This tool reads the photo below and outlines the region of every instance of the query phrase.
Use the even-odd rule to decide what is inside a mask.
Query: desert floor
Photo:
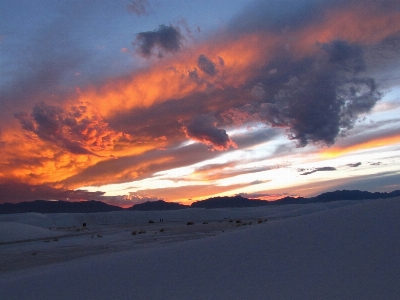
[[[341,201],[325,203],[233,209],[191,209],[178,211],[148,212],[119,212],[88,214],[17,214],[0,216],[0,288],[3,299],[400,299],[400,198],[383,200],[363,201]]]

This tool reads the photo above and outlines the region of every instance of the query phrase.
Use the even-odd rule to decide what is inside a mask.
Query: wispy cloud
[[[138,16],[147,15],[149,14],[150,5],[149,1],[145,0],[131,0],[131,2],[127,7],[128,11]]]
[[[318,167],[320,168],[315,168],[310,171],[305,172],[300,174],[301,175],[308,175],[312,174],[316,172],[333,171],[334,171],[338,170],[334,167]]]

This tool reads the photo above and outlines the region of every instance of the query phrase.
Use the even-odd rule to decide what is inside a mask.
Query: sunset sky
[[[239,0],[64,0],[1,0],[0,6],[0,203],[27,201],[38,199],[79,201],[94,199],[125,207],[142,202],[161,199],[189,204],[194,201],[216,196],[242,195],[249,198],[276,199],[289,195],[306,197],[338,189],[355,189],[384,192],[400,189],[400,4],[397,0],[263,0],[259,1]]]

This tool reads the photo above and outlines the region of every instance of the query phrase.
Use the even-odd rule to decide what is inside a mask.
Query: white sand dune
[[[13,222],[0,222],[0,243],[34,239],[56,236],[60,234],[51,230],[39,227],[25,224]]]
[[[144,248],[81,258],[65,262],[0,274],[0,285],[1,297],[5,299],[400,299],[400,198],[366,202],[337,208],[333,206],[300,216],[245,227],[225,234],[156,247]]]

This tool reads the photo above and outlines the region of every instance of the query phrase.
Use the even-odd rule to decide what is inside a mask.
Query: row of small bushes
[[[142,234],[146,233],[146,232],[145,230],[141,230],[139,231],[133,230],[131,234],[133,235]],[[162,228],[158,231],[160,232],[164,232],[165,230],[166,229]]]
[[[132,235],[143,234],[147,232],[145,230],[135,231],[136,230],[132,231]]]

